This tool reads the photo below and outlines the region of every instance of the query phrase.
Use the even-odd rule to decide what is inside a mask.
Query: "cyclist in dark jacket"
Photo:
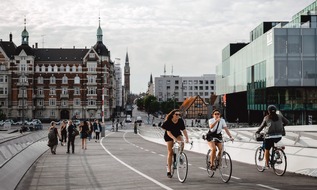
[[[268,115],[264,117],[263,121],[260,126],[256,132],[256,133],[260,133],[263,129],[264,133],[264,137],[263,146],[265,150],[264,157],[265,155],[265,164],[266,162],[265,168],[267,169],[269,166],[269,153],[270,149],[274,146],[274,143],[276,143],[280,141],[282,137],[283,127],[289,123],[287,119],[283,116],[281,114],[277,114],[277,108],[273,105],[269,105],[267,111],[268,109]]]

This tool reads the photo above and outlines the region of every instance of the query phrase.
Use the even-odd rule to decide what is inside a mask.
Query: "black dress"
[[[173,141],[173,139],[168,136],[167,131],[169,131],[171,132],[173,136],[177,138],[178,136],[182,135],[181,131],[185,130],[185,125],[183,119],[180,118],[177,123],[175,123],[171,121],[166,121],[162,124],[162,128],[165,129],[164,139],[166,142],[169,141]]]

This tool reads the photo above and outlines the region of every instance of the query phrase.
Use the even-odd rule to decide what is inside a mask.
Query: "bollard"
[[[105,128],[106,130],[105,124],[102,126],[101,137],[105,137]]]

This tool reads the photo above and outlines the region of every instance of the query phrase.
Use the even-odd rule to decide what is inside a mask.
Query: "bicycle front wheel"
[[[263,147],[259,147],[256,149],[255,156],[255,164],[258,171],[263,172],[264,170],[265,163],[264,154],[264,149]]]
[[[281,176],[285,174],[287,166],[287,159],[285,154],[283,150],[279,148],[278,147],[275,151],[274,155],[274,159],[273,168],[275,174],[279,176]]]
[[[232,172],[232,163],[230,155],[228,153],[224,151],[222,155],[222,157],[219,163],[218,164],[219,171],[222,179],[223,181],[223,182],[227,183],[231,178]]]
[[[177,172],[178,178],[181,183],[185,182],[186,178],[187,178],[188,170],[188,160],[186,155],[183,151],[182,153],[180,153],[177,159]]]
[[[214,170],[211,170],[210,165],[210,158],[211,150],[209,149],[206,155],[206,167],[207,173],[209,177],[213,177],[214,173],[215,173]]]

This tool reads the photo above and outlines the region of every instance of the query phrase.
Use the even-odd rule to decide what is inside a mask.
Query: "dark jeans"
[[[96,140],[99,140],[100,136],[100,132],[96,132]]]
[[[75,139],[75,137],[73,136],[68,136],[67,148],[67,152],[71,151],[70,150],[70,144],[72,147],[72,153],[74,153],[75,147],[74,143]]]
[[[67,133],[66,132],[62,132],[61,134],[62,142],[66,142],[67,137]]]

